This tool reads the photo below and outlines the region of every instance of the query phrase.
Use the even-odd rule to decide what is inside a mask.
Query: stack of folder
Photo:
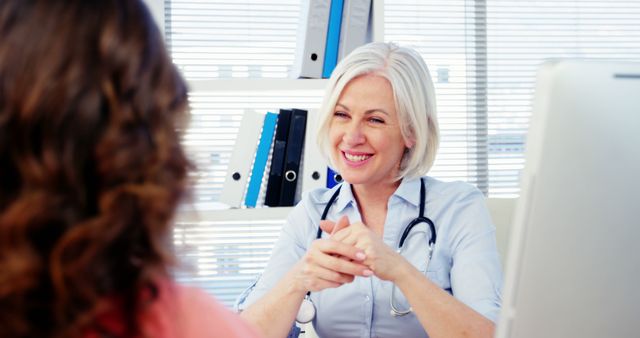
[[[302,0],[301,20],[298,32],[296,54],[292,74],[294,78],[328,78],[339,61],[359,46],[371,41],[371,0]]]
[[[315,114],[301,109],[280,109],[278,113],[261,114],[251,111],[244,112],[235,146],[231,157],[221,196],[219,201],[234,208],[267,206],[271,207],[292,206],[300,200],[301,192],[327,186],[334,186],[335,174],[328,175],[327,165],[318,150],[313,139],[313,133],[307,131],[311,125],[315,125]]]

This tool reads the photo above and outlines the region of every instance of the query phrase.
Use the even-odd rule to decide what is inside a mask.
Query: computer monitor
[[[497,338],[560,337],[640,337],[640,212],[640,63],[633,63],[566,60],[545,63],[539,70],[521,185],[521,194],[516,206],[507,260],[502,310],[496,333]]]

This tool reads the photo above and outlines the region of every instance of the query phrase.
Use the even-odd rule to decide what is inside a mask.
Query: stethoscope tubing
[[[398,244],[398,249],[402,248],[403,245],[412,228],[416,225],[422,223],[427,223],[430,229],[431,233],[429,244],[434,245],[437,238],[435,226],[432,220],[424,216],[426,201],[426,191],[423,178],[421,180],[420,195],[419,212],[419,216],[411,221],[405,228]],[[327,216],[330,208],[337,198],[342,187],[342,183],[336,190],[329,200],[322,213],[320,221],[326,220],[326,216]],[[318,226],[316,237],[316,239],[320,239],[322,236],[322,229]]]
[[[426,200],[426,191],[424,181],[421,177],[419,216],[411,221],[405,228],[401,237],[398,243],[398,247],[397,252],[401,252],[403,246],[405,241],[409,236],[413,227],[421,223],[426,223],[429,227],[431,234],[428,243],[428,259],[431,259],[434,246],[437,238],[435,226],[432,220],[424,216]],[[303,306],[308,310],[311,308],[313,315],[307,315],[303,321],[298,320],[298,322],[305,323],[310,322],[315,316],[316,309],[310,298],[311,291],[308,291],[303,302]],[[390,299],[391,315],[396,316],[403,316],[413,312],[411,307],[407,310],[397,310],[393,301],[396,287],[393,284],[391,292]],[[333,194],[325,207],[321,216],[320,222],[326,219],[330,208],[337,198],[342,187],[342,183]],[[320,239],[322,236],[322,229],[318,227],[316,239]]]

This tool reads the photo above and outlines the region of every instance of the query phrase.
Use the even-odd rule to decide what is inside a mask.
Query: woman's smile
[[[332,159],[345,181],[355,185],[361,184],[375,186],[379,184],[387,185],[396,181],[400,166],[407,144],[401,132],[399,119],[396,110],[393,91],[388,80],[380,75],[368,74],[353,79],[345,87],[335,107],[329,130],[329,135],[333,148]]]
[[[347,151],[342,151],[343,157],[347,165],[354,167],[357,167],[365,165],[373,156],[373,154],[357,152]]]

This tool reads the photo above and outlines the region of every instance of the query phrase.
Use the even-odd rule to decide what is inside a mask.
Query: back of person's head
[[[435,90],[427,66],[421,56],[416,50],[392,43],[374,42],[357,48],[347,56],[337,65],[332,74],[321,105],[319,115],[318,145],[325,158],[331,163],[329,138],[327,137],[335,106],[344,89],[351,80],[366,75],[375,75],[383,77],[388,80],[392,88],[401,131],[404,138],[413,141],[414,145],[411,149],[406,149],[401,165],[398,179],[405,177],[418,177],[425,174],[431,167],[435,159],[439,143],[439,131],[437,119]]]
[[[186,175],[190,165],[180,145],[175,123],[183,121],[187,102],[186,86],[165,50],[161,36],[142,0],[1,0],[0,5],[0,334],[4,337],[81,337],[87,330],[102,331],[97,316],[112,304],[117,304],[125,319],[123,335],[133,336],[138,328],[135,317],[149,300],[140,294],[153,295],[157,288],[156,279],[165,277],[173,256],[167,248],[170,223],[177,204],[185,192]]]

